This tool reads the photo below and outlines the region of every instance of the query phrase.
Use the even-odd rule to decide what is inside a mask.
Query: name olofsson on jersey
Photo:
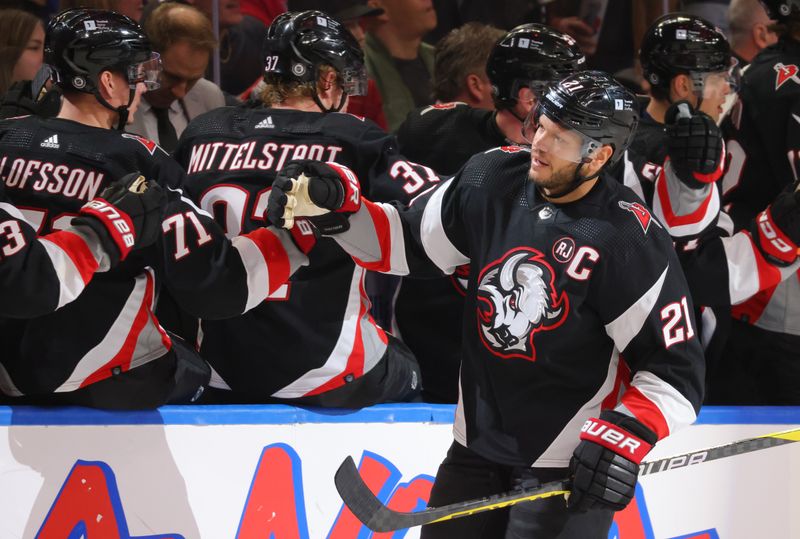
[[[0,178],[4,182],[7,189],[30,190],[62,195],[66,197],[87,201],[95,197],[103,185],[104,173],[94,170],[52,163],[44,160],[17,158],[12,159],[4,155],[0,161]]]
[[[239,143],[214,142],[197,144],[192,147],[188,170],[189,174],[215,170],[226,170],[230,171],[243,170],[279,170],[290,161],[298,159],[308,159],[320,161],[336,161],[337,156],[342,150],[342,146],[337,146],[317,144],[295,144],[254,141]]]

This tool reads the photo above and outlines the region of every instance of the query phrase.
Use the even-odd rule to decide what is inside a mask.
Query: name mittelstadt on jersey
[[[85,201],[93,199],[103,184],[104,172],[79,168],[72,168],[62,164],[58,165],[46,161],[16,158],[9,163],[7,157],[3,157],[0,161],[0,177],[8,189],[31,189],[35,191],[57,194]]]
[[[218,142],[198,144],[192,147],[189,165],[187,170],[189,174],[212,170],[281,170],[286,162],[298,159],[308,159],[328,162],[336,160],[336,156],[342,151],[342,147],[317,144],[295,144],[253,141],[249,141],[241,144]],[[260,151],[256,150],[260,145]]]

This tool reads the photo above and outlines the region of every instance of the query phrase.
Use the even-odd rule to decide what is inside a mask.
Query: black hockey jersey
[[[401,337],[418,358],[424,382],[423,396],[428,401],[455,403],[458,397],[458,380],[461,357],[461,324],[468,267],[464,266],[448,277],[433,279],[403,279],[394,305],[395,323]],[[411,159],[428,166],[443,175],[454,175],[473,155],[508,143],[497,126],[494,111],[473,108],[464,103],[456,102],[432,105],[412,111],[398,130],[397,137],[401,153]]]
[[[619,168],[625,185],[633,189],[647,204],[672,237],[690,287],[695,304],[702,308],[701,329],[708,357],[716,362],[727,337],[730,306],[743,303],[760,291],[767,289],[788,278],[796,267],[784,268],[771,264],[756,247],[748,231],[734,232],[732,220],[721,208],[721,199],[717,183],[708,184],[701,189],[692,189],[678,179],[673,172],[666,154],[667,137],[662,125],[644,114],[636,135]]]
[[[72,229],[54,232],[38,238],[36,232],[25,220],[21,212],[9,202],[4,192],[4,184],[0,181],[0,316],[19,318],[31,318],[52,312],[77,298],[103,262],[104,254],[97,238],[92,233]]]
[[[54,312],[28,320],[0,318],[0,374],[3,391],[10,395],[39,394],[74,390],[164,356],[172,347],[170,338],[152,313],[161,284],[166,284],[175,300],[196,316],[221,317],[240,314],[277,289],[306,258],[298,251],[285,231],[260,229],[245,237],[228,240],[213,220],[181,194],[185,172],[156,144],[138,136],[89,126],[66,120],[29,117],[0,123],[0,174],[8,196],[39,235],[65,228],[82,205],[103,190],[111,181],[135,171],[167,188],[169,199],[163,223],[163,237],[156,245],[130,253],[124,262],[108,272],[96,275],[78,298]]]
[[[229,388],[248,399],[293,398],[315,395],[342,385],[372,369],[387,349],[387,336],[372,318],[364,283],[365,273],[330,239],[320,239],[309,255],[310,265],[297,272],[283,288],[243,316],[224,321],[203,320],[201,352],[217,372],[212,385]],[[230,236],[264,226],[267,198],[276,172],[294,158],[337,162],[355,170],[362,182],[362,191],[379,200],[409,200],[440,180],[432,170],[410,163],[397,153],[396,140],[372,123],[344,113],[323,113],[241,106],[216,109],[193,120],[182,136],[175,156],[188,172],[187,190],[193,199],[216,218]]]
[[[758,213],[767,207],[784,188],[797,180],[800,163],[800,42],[784,39],[761,51],[744,72],[738,102],[722,125],[728,152],[728,168],[722,182],[723,201],[734,222],[736,230],[747,229]],[[735,317],[770,331],[800,335],[800,280],[795,276],[769,287],[763,288],[750,300],[736,307],[733,312]]]
[[[463,263],[471,266],[462,322],[464,335],[460,398],[454,426],[455,439],[489,460],[509,465],[545,467],[567,467],[582,424],[603,409],[613,408],[635,416],[662,438],[694,420],[702,399],[704,360],[696,333],[691,298],[669,235],[632,192],[605,175],[583,199],[561,206],[544,201],[527,177],[531,154],[520,147],[505,147],[474,157],[457,175],[406,208],[367,202],[351,221],[351,230],[334,237],[364,267],[408,276],[436,268],[447,275]],[[628,364],[633,375],[628,390],[621,390],[630,375],[622,366]]]
[[[442,175],[454,175],[470,157],[489,148],[504,145],[508,143],[504,135],[497,126],[494,111],[474,108],[462,102],[436,104],[416,109],[410,112],[396,134],[401,153],[411,160],[428,165]]]

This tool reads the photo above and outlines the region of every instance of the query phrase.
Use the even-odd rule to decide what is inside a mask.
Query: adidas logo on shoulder
[[[254,129],[271,129],[275,128],[275,124],[274,124],[271,116],[269,116],[263,120],[256,125]]]
[[[55,134],[41,142],[40,147],[56,149],[60,148],[57,134]]]

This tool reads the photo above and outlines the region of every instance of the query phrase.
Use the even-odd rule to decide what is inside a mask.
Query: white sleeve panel
[[[647,292],[643,295],[624,312],[614,320],[605,326],[607,334],[613,339],[618,350],[624,351],[628,345],[636,336],[640,332],[651,312],[660,294],[670,267],[668,265],[660,276]]]
[[[677,389],[654,374],[647,371],[640,371],[635,374],[631,383],[631,387],[636,389],[647,401],[645,406],[638,405],[634,406],[635,400],[629,400],[623,394],[622,403],[617,407],[617,411],[643,419],[650,414],[660,416],[666,424],[668,430],[668,434],[672,434],[678,430],[693,423],[696,419],[696,414],[693,405]]]
[[[458,266],[469,263],[470,259],[458,250],[447,237],[442,220],[442,204],[444,196],[449,188],[453,186],[453,178],[445,182],[442,186],[433,193],[426,206],[423,214],[420,233],[424,250],[429,258],[435,263],[437,267],[447,274],[452,274]]]

